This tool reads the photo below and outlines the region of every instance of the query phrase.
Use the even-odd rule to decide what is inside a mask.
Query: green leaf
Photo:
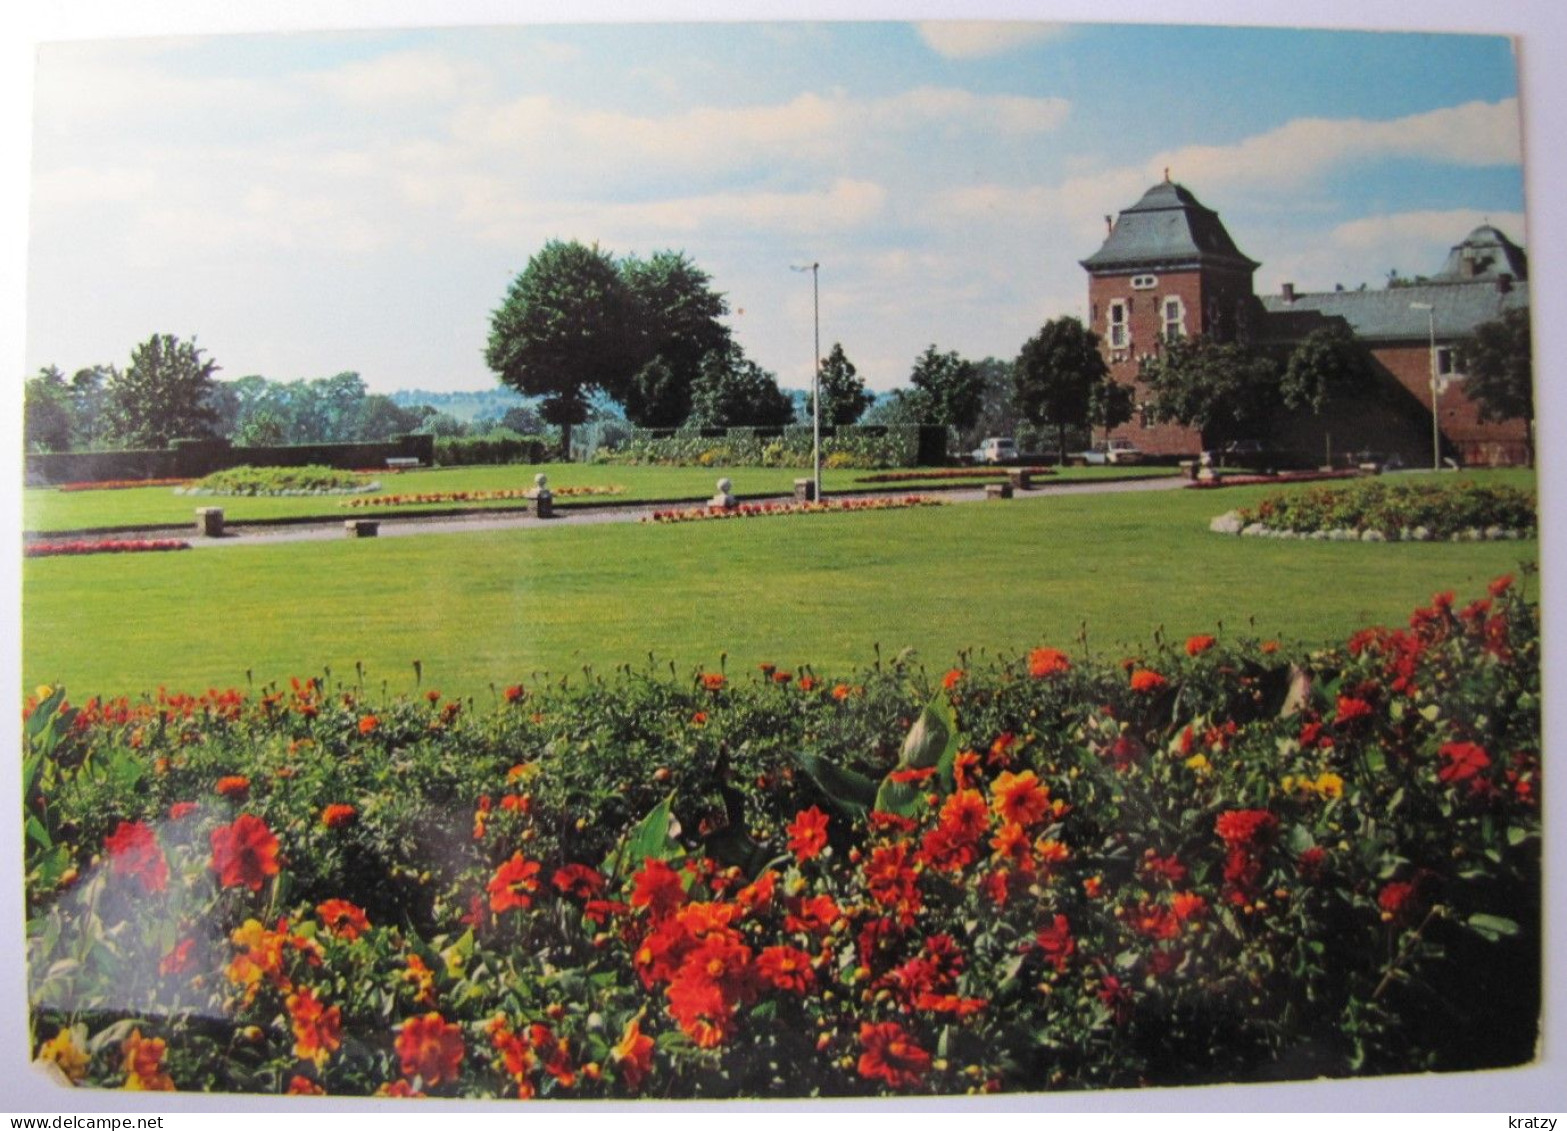
[[[951,789],[952,769],[958,746],[957,716],[944,694],[938,692],[924,708],[905,738],[897,767],[893,771],[936,769],[945,787]],[[890,773],[877,791],[875,806],[877,810],[911,816],[916,812],[922,793],[918,783],[893,781]]]
[[[870,778],[829,761],[810,751],[797,751],[794,756],[798,764],[831,802],[850,817],[859,818],[876,802],[877,784]]]
[[[28,815],[25,827],[28,838],[41,848],[47,850],[54,847],[52,838],[43,823],[36,816]]]
[[[1466,925],[1487,940],[1494,942],[1503,937],[1516,937],[1520,932],[1520,927],[1515,921],[1502,917],[1482,913],[1471,915],[1466,921]]]
[[[612,877],[621,878],[642,867],[646,859],[668,860],[681,854],[680,847],[671,834],[673,819],[671,809],[674,794],[671,793],[628,833],[626,838],[606,860],[602,870]]]
[[[1528,839],[1530,835],[1529,831],[1520,826],[1509,826],[1506,835],[1507,843],[1511,846],[1515,847],[1521,844]]]

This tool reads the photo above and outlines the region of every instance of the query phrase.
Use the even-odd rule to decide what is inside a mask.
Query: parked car
[[[1397,471],[1405,466],[1400,454],[1368,450],[1351,453],[1347,461],[1350,467],[1358,467],[1373,466],[1378,472]]]
[[[1014,462],[1019,458],[1015,440],[1009,437],[991,437],[984,440],[979,448],[970,453],[970,458],[976,463],[993,465]]]
[[[1128,465],[1140,463],[1144,454],[1129,440],[1117,438],[1104,443],[1096,444],[1091,448],[1079,454],[1084,463],[1091,465]]]

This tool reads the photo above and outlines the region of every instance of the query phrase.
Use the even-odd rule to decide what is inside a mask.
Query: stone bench
[[[416,457],[389,457],[385,460],[386,468],[394,470],[417,468],[421,466],[421,461]]]
[[[345,535],[350,538],[364,538],[377,537],[380,524],[378,520],[362,519],[352,519],[344,522]]]
[[[1013,495],[1013,485],[1010,481],[1005,483],[987,484],[985,488],[985,495],[987,500],[998,499],[1011,499]]]
[[[196,531],[199,536],[215,538],[222,537],[224,533],[224,512],[222,508],[215,507],[196,508]]]
[[[811,502],[816,501],[815,483],[813,479],[803,478],[793,480],[794,497],[797,502]]]
[[[1032,474],[1029,468],[1014,468],[1007,471],[1009,483],[1014,490],[1032,490]]]

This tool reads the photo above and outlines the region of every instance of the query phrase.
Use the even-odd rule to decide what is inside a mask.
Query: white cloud
[[[1364,283],[1373,288],[1383,285],[1391,269],[1407,277],[1432,274],[1441,269],[1450,250],[1480,224],[1489,222],[1521,246],[1526,246],[1525,220],[1521,213],[1484,213],[1469,209],[1419,211],[1363,217],[1335,226],[1325,237],[1315,236],[1303,247],[1296,237],[1283,236],[1273,249],[1259,249],[1258,257],[1266,260],[1256,279],[1259,292],[1276,292],[1284,281],[1294,282],[1301,291],[1325,291],[1341,284],[1352,289]]]
[[[344,65],[312,77],[312,85],[326,93],[352,105],[375,107],[405,104],[428,105],[432,103],[450,103],[461,97],[472,97],[476,87],[485,83],[485,71],[480,67],[462,64],[442,53],[433,51],[402,51]]]
[[[916,25],[921,39],[934,51],[946,58],[967,60],[999,55],[1063,37],[1069,32],[1069,25],[1056,23],[1027,23],[953,20],[925,22]]]

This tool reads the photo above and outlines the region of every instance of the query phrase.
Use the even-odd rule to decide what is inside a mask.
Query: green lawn
[[[74,696],[243,685],[322,671],[351,680],[360,661],[371,689],[411,690],[413,660],[422,660],[426,687],[486,696],[495,685],[645,661],[650,650],[684,668],[714,664],[727,651],[731,670],[751,670],[762,661],[844,674],[912,645],[933,669],[944,670],[967,648],[1016,652],[1045,643],[1078,651],[1081,629],[1093,653],[1115,657],[1149,646],[1156,628],[1173,640],[1211,631],[1313,642],[1337,641],[1367,623],[1399,623],[1438,589],[1476,597],[1491,578],[1536,560],[1536,544],[1341,544],[1240,539],[1207,533],[1210,516],[1261,497],[1264,487],[1221,490],[1079,495],[890,512],[747,520],[679,526],[555,524],[552,528],[373,540],[213,547],[185,553],[26,560],[23,567],[25,686],[64,681]],[[584,479],[630,481],[627,469],[581,469]],[[735,472],[738,489],[770,477],[792,478],[788,472]]]
[[[737,495],[790,494],[795,478],[809,476],[809,469],[771,468],[725,469],[603,466],[583,464],[555,464],[542,466],[512,465],[433,469],[380,475],[381,493],[421,494],[531,488],[537,471],[548,473],[551,488],[583,485],[624,487],[624,493],[590,501],[700,500],[713,496],[718,478],[729,477]],[[24,530],[38,532],[193,523],[197,506],[221,506],[229,522],[308,516],[340,517],[377,512],[347,509],[339,497],[300,498],[192,497],[175,494],[169,486],[72,492],[37,487],[24,492]],[[892,484],[867,484],[858,482],[872,471],[823,471],[824,492],[898,488],[918,489],[939,480]],[[1065,468],[1054,477],[1063,481],[1125,476],[1172,474],[1173,468]],[[449,503],[422,507],[389,507],[379,513],[411,514],[461,505]],[[564,496],[556,501],[567,507],[579,502]],[[494,502],[491,506],[519,506],[514,502]]]

